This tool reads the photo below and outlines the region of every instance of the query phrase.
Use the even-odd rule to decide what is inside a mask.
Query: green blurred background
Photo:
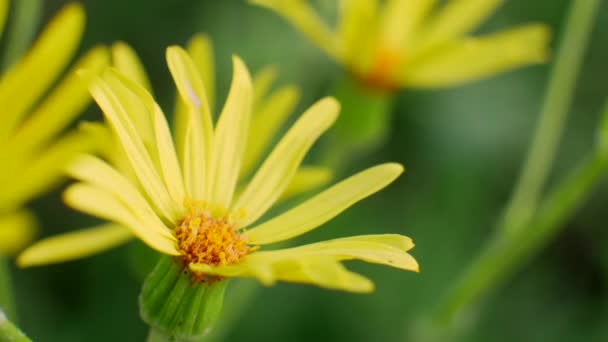
[[[448,90],[420,91],[407,90],[399,92],[387,144],[372,154],[361,155],[347,173],[387,160],[405,164],[407,171],[394,185],[359,204],[316,231],[301,238],[300,242],[365,233],[400,233],[412,237],[417,245],[413,252],[421,265],[420,275],[356,262],[348,265],[376,281],[376,291],[369,295],[356,295],[285,283],[257,291],[251,302],[239,309],[240,315],[226,336],[226,341],[410,341],[415,320],[427,312],[484,245],[516,179],[540,109],[551,65],[526,68],[487,80]],[[170,112],[175,91],[164,61],[165,46],[185,43],[194,32],[207,32],[214,41],[219,95],[223,100],[231,77],[230,54],[240,54],[253,72],[271,63],[281,67],[281,83],[294,82],[303,88],[303,97],[296,112],[300,112],[318,98],[329,94],[343,71],[283,20],[265,10],[249,6],[243,1],[204,1],[84,0],[88,21],[82,49],[123,39],[137,50],[145,63],[159,102]],[[480,320],[463,339],[469,341],[608,341],[608,242],[607,218],[608,187],[604,183],[547,248],[485,300],[479,311]],[[148,254],[145,247],[135,242],[104,254],[79,261],[42,268],[14,270],[21,327],[36,341],[144,341],[148,329],[138,316],[137,297],[146,265],[140,261]],[[608,3],[603,2],[576,89],[576,95],[550,184],[555,184],[593,145],[600,109],[608,92]],[[490,31],[536,20],[549,24],[554,30],[553,48],[559,37],[570,2],[565,0],[509,0],[480,30]],[[60,188],[33,204],[43,225],[41,234],[46,236],[83,227],[92,221],[67,209],[60,201]],[[45,2],[44,22],[61,7],[61,1]],[[92,105],[85,118],[100,119],[99,111]],[[328,11],[335,1],[326,0]]]

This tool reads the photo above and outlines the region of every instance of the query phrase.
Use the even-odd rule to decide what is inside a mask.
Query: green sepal
[[[186,267],[182,266],[180,260],[167,256],[163,256],[146,279],[139,297],[140,314],[142,318],[156,333],[164,335],[168,341],[199,341],[211,331],[222,309],[225,290],[228,282],[227,280],[212,280],[201,282],[194,282],[191,271]]]

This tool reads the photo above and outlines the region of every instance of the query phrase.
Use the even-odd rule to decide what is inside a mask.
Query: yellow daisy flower
[[[373,291],[373,283],[368,279],[345,268],[341,261],[355,259],[418,272],[418,263],[407,251],[414,247],[410,238],[395,234],[355,236],[284,249],[265,249],[267,245],[294,238],[318,227],[360,200],[384,188],[403,172],[402,165],[391,163],[376,166],[342,181],[291,209],[270,219],[262,220],[263,215],[275,204],[292,180],[306,154],[316,140],[337,118],[339,105],[333,98],[324,98],[308,109],[283,136],[243,189],[236,191],[248,139],[253,101],[253,87],[247,68],[237,56],[233,60],[234,76],[224,108],[214,125],[205,88],[194,62],[185,50],[171,46],[167,51],[167,62],[187,113],[186,129],[172,135],[162,110],[145,88],[114,69],[108,68],[92,83],[90,90],[126,154],[133,179],[96,156],[84,155],[70,166],[69,174],[80,182],[67,188],[64,198],[67,204],[76,209],[111,222],[108,226],[42,241],[28,249],[19,256],[18,263],[23,266],[41,264],[67,257],[91,254],[128,238],[124,227],[149,246],[164,255],[146,279],[140,297],[141,316],[152,328],[152,333],[174,338],[189,339],[207,334],[221,310],[226,282],[223,278],[254,277],[267,286],[279,281],[307,283],[327,288],[356,292]],[[147,142],[137,128],[134,118],[146,118],[152,134]],[[181,139],[181,152],[175,149]]]
[[[429,88],[450,86],[486,77],[529,64],[541,63],[546,60],[549,31],[544,24],[529,24],[495,33],[474,37],[469,35],[501,4],[502,0],[449,0],[439,7],[436,0],[359,0],[339,1],[338,21],[336,29],[330,28],[315,12],[307,0],[250,0],[251,3],[270,8],[285,18],[329,55],[344,66],[366,84],[380,89],[392,90],[401,87]]]
[[[278,280],[310,283],[325,287],[357,292],[371,291],[373,287],[369,280],[342,267],[341,260],[357,259],[417,271],[417,263],[406,251],[414,246],[409,238],[394,234],[350,237],[282,250],[261,251],[260,247],[299,236],[323,224],[353,204],[385,187],[401,174],[403,167],[393,163],[376,166],[340,182],[292,209],[262,223],[258,222],[273,205],[289,184],[307,152],[316,140],[336,119],[340,107],[333,98],[324,98],[308,109],[282,138],[240,193],[235,192],[247,140],[253,96],[249,73],[240,58],[234,57],[234,76],[227,100],[217,122],[213,125],[205,89],[194,63],[186,51],[178,47],[170,47],[167,51],[167,61],[181,97],[187,107],[188,117],[181,162],[164,115],[148,91],[114,69],[108,69],[92,83],[91,92],[120,141],[136,178],[137,184],[98,157],[84,155],[69,168],[70,175],[81,181],[69,187],[65,194],[65,203],[79,210],[124,226],[152,248],[164,254],[176,257],[192,270],[195,278],[205,279],[209,276],[230,277],[255,277],[268,286]],[[42,263],[67,249],[98,248],[98,239],[71,239],[71,244],[41,243],[26,250],[17,261],[24,266]],[[152,149],[147,146],[135,127],[130,110],[140,110],[153,131]]]
[[[253,110],[246,148],[239,177],[239,188],[243,187],[244,182],[259,163],[272,140],[293,109],[299,97],[299,89],[293,85],[283,86],[273,92],[268,91],[278,74],[275,67],[267,67],[253,78]],[[29,259],[29,264],[45,264],[63,262],[101,252],[127,242],[134,237],[130,229],[114,223],[105,223],[76,232],[42,240],[28,249],[27,253],[32,253],[40,248],[54,250],[55,252],[42,258]],[[193,63],[194,70],[203,83],[209,108],[213,108],[214,98],[214,74],[213,51],[211,43],[207,36],[198,33],[187,43],[187,52]],[[140,184],[126,154],[120,145],[119,137],[114,136],[105,124],[88,122],[81,125],[82,130],[95,137],[95,141],[105,142],[100,153],[136,185]],[[120,42],[113,45],[111,51],[112,63],[119,72],[151,93],[152,89],[143,65],[134,50],[125,43]],[[331,179],[332,173],[328,168],[317,166],[301,166],[278,200],[283,201],[308,192],[325,184]],[[175,141],[178,158],[183,164],[183,154],[189,113],[187,104],[178,96],[174,113]],[[155,134],[147,113],[134,108],[126,112],[147,149],[154,147]],[[72,245],[82,246],[82,248],[63,248]],[[81,244],[85,239],[88,244]]]
[[[35,224],[32,214],[22,207],[26,202],[52,187],[61,177],[65,165],[77,155],[91,148],[93,141],[86,134],[76,131],[61,135],[62,130],[88,105],[90,98],[85,84],[96,72],[100,72],[109,62],[109,52],[103,47],[93,48],[84,55],[57,85],[53,86],[74,55],[84,28],[85,18],[84,11],[80,5],[71,4],[64,7],[49,24],[25,56],[3,74],[0,84],[0,106],[2,113],[0,120],[0,157],[4,161],[0,177],[0,255],[12,254],[22,248],[33,236]],[[0,4],[0,30],[4,26],[9,1],[3,0]],[[73,71],[83,68],[90,70],[91,74],[82,81]]]

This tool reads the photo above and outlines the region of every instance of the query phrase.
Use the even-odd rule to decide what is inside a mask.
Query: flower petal
[[[250,174],[251,170],[258,164],[263,154],[287,118],[294,108],[299,97],[299,89],[294,86],[285,86],[274,93],[259,107],[254,109],[252,120],[249,130],[248,136],[248,140],[241,170],[241,178]]]
[[[110,123],[122,146],[139,181],[154,205],[162,215],[172,222],[176,222],[183,203],[175,203],[170,196],[156,167],[138,132],[132,122],[123,105],[123,101],[129,101],[125,97],[131,96],[127,89],[114,82],[111,87],[106,80],[99,78],[90,86],[90,91],[106,117]],[[122,102],[119,98],[118,93],[122,93]]]
[[[262,100],[266,97],[269,90],[272,85],[278,76],[278,70],[276,66],[267,66],[258,72],[254,75],[252,80],[253,94],[253,101],[254,114],[261,104]]]
[[[10,255],[18,251],[26,245],[33,237],[36,229],[36,223],[34,217],[27,211],[22,210],[6,214],[0,217],[0,256]]]
[[[387,163],[370,168],[346,179],[290,210],[253,228],[247,232],[249,244],[267,244],[286,240],[303,234],[315,228],[328,221],[352,205],[364,198],[369,196],[385,187],[397,178],[403,171],[403,167],[395,163]]]
[[[341,61],[342,57],[339,51],[338,37],[332,31],[315,12],[313,8],[308,3],[308,1],[296,0],[291,1],[281,0],[249,0],[250,3],[268,8],[276,12],[290,22],[293,26],[299,30],[328,54]]]
[[[209,107],[213,111],[215,101],[215,67],[213,51],[213,47],[210,39],[207,35],[198,33],[194,35],[189,41],[186,49],[198,71],[200,77],[204,86]]]
[[[371,61],[373,50],[373,44],[376,44],[376,37],[378,29],[378,19],[377,15],[378,7],[378,0],[350,0],[339,2],[340,9],[339,14],[338,30],[337,34],[340,40],[344,63],[352,66],[358,70],[368,65]]]
[[[100,218],[106,219],[119,224],[130,229],[132,233],[153,249],[169,255],[179,255],[176,246],[175,239],[170,238],[159,232],[162,227],[154,227],[151,220],[145,221],[140,220],[128,207],[117,198],[106,191],[90,185],[79,183],[70,186],[64,193],[64,201],[70,206],[78,210]]]
[[[166,57],[169,68],[182,100],[186,104],[187,111],[177,111],[176,115],[188,114],[186,119],[175,118],[177,123],[181,122],[187,124],[183,127],[178,124],[176,132],[177,146],[183,148],[182,157],[182,167],[186,188],[189,195],[194,198],[206,198],[206,189],[209,185],[205,183],[209,172],[208,167],[211,157],[213,133],[212,121],[205,88],[196,66],[186,51],[179,47],[173,46],[167,49]],[[192,134],[186,134],[189,129]]]
[[[146,108],[148,113],[152,116],[153,131],[157,154],[165,185],[174,202],[179,205],[185,200],[184,186],[182,174],[167,121],[161,109],[152,96],[143,87],[119,74],[118,72],[111,70],[107,77],[114,77],[131,91],[141,102]]]
[[[411,52],[416,38],[421,30],[421,27],[429,13],[436,3],[436,0],[388,0],[380,13],[379,21],[381,26],[379,29],[379,47],[380,51],[394,55],[397,60],[401,60],[405,56]]]
[[[68,71],[67,75],[50,93],[17,131],[11,141],[11,146],[15,153],[23,153],[18,151],[32,150],[44,145],[72,122],[75,117],[81,113],[90,102],[91,98],[86,85],[92,80],[91,76],[98,75],[109,63],[109,55],[106,47],[97,47],[90,50]],[[76,71],[83,69],[90,71],[82,78],[77,75]]]
[[[111,48],[112,60],[112,65],[124,75],[131,80],[142,86],[152,94],[152,88],[144,67],[141,61],[134,50],[126,43],[120,41],[113,44]]]
[[[547,46],[549,38],[549,30],[545,25],[531,24],[479,38],[472,38],[456,42],[433,54],[420,59],[407,67],[403,72],[400,82],[417,87],[429,87],[448,86],[482,78],[529,64],[545,62],[547,58]]]
[[[281,257],[285,259],[294,259],[312,256],[330,256],[339,261],[357,259],[372,263],[380,264],[406,270],[414,271],[418,272],[419,267],[415,259],[406,252],[414,246],[410,238],[401,235],[393,234],[384,234],[382,235],[370,235],[356,236],[325,241],[292,248],[273,251],[273,253],[281,253]]]
[[[303,283],[307,283],[329,289],[346,291],[358,293],[368,293],[374,291],[374,285],[372,281],[361,275],[347,270],[341,263],[331,259],[321,258],[309,258],[301,260],[291,260],[280,263],[275,272],[277,279],[290,282]]]
[[[280,197],[279,201],[283,201],[320,187],[328,183],[333,177],[333,171],[328,168],[316,166],[304,166],[299,168],[290,183]]]
[[[0,83],[0,108],[2,108],[2,124],[0,124],[0,137],[7,137],[20,122],[30,108],[49,87],[63,70],[70,60],[78,46],[84,26],[85,15],[82,6],[75,4],[69,4],[63,8],[59,14],[51,21],[25,57],[21,61],[8,71]]]
[[[425,29],[419,35],[418,41],[421,45],[416,48],[418,52],[422,53],[427,50],[446,42],[452,41],[468,33],[476,28],[489,16],[490,16],[504,0],[450,0],[434,15],[429,19]]]
[[[117,201],[120,201],[129,208],[138,220],[148,222],[150,228],[156,228],[157,232],[168,238],[173,238],[173,234],[162,222],[136,187],[126,178],[105,162],[96,157],[88,155],[83,155],[73,162],[69,167],[67,171],[73,177],[87,183],[104,190],[115,197]]]
[[[15,159],[15,167],[11,167],[10,163],[4,168],[1,180],[2,196],[0,196],[0,208],[13,207],[30,199],[53,186],[63,175],[64,167],[79,154],[89,150],[93,149],[93,144],[92,139],[82,132],[73,132],[63,137],[40,154],[33,156],[29,155],[25,160],[19,159]],[[26,181],[15,181],[15,179],[28,180]]]
[[[17,260],[17,264],[21,267],[26,267],[58,263],[87,257],[115,247],[129,240],[133,236],[128,229],[120,225],[110,223],[101,225],[84,230],[64,234],[57,236],[44,239],[34,244],[21,253]]]
[[[252,107],[252,85],[248,70],[240,58],[234,56],[233,61],[233,79],[227,99],[215,129],[211,159],[211,169],[209,181],[210,189],[209,196],[203,197],[208,199],[210,203],[223,208],[229,208],[234,194],[246,145]]]
[[[232,265],[215,267],[203,264],[191,264],[189,268],[196,272],[227,277],[254,277],[267,286],[273,285],[277,281],[283,281],[312,284],[325,288],[365,293],[373,290],[373,283],[368,279],[358,274],[349,271],[338,261],[334,258],[328,257],[308,256],[300,258],[284,259],[280,253],[274,252],[266,252],[262,253],[255,253],[249,256],[241,263]]]
[[[314,143],[335,121],[338,115],[340,104],[333,98],[328,97],[318,101],[305,112],[279,142],[254,176],[234,205],[233,210],[245,209],[245,217],[241,225],[246,226],[255,221],[265,213],[274,203],[284,191],[289,184],[309,149]]]

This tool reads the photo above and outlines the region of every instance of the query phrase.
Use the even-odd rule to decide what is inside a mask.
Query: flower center
[[[216,266],[233,264],[238,262],[249,252],[250,248],[247,244],[246,237],[237,231],[235,220],[232,216],[226,214],[224,210],[215,210],[206,203],[198,201],[186,201],[187,215],[179,221],[175,231],[177,239],[178,249],[181,253],[181,258],[185,265],[192,263],[199,263]]]
[[[386,48],[379,48],[376,52],[372,66],[368,73],[360,76],[364,84],[365,84],[373,88],[389,92],[396,90],[398,87],[392,79],[393,74],[397,69],[401,61],[398,55]]]

